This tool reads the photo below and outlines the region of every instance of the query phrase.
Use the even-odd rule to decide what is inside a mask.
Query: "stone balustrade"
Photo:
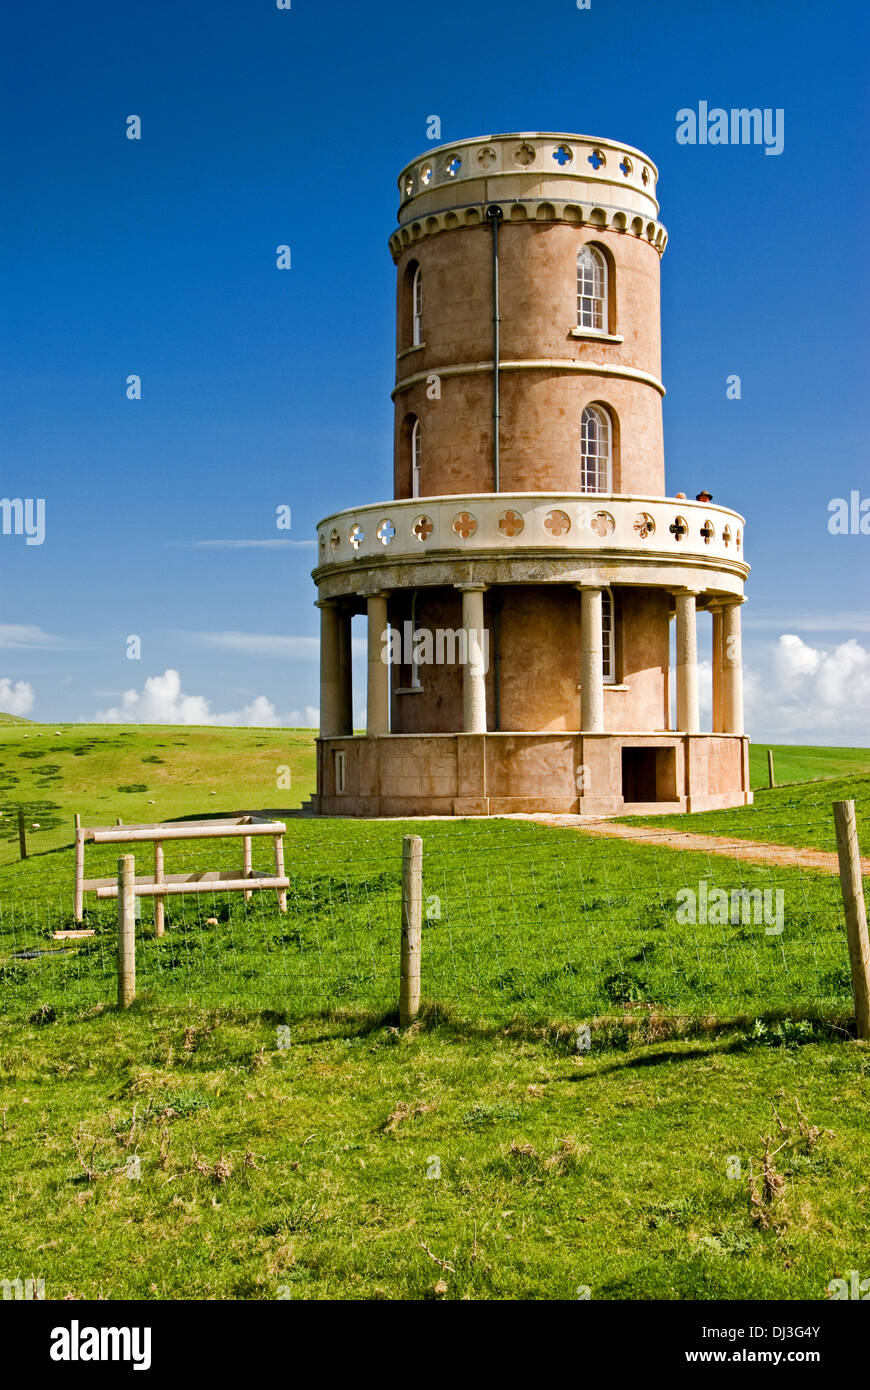
[[[719,506],[680,499],[575,494],[503,493],[396,500],[345,510],[323,520],[318,527],[318,569],[364,560],[421,559],[436,555],[443,558],[523,553],[628,555],[632,560],[711,561],[744,570],[744,520],[738,513]]]

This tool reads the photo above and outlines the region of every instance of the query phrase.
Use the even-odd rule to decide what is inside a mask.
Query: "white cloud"
[[[29,683],[22,681],[12,682],[11,678],[0,678],[0,710],[4,713],[19,716],[26,716],[35,704],[35,696],[33,688]]]
[[[787,736],[801,742],[867,745],[870,728],[870,652],[853,638],[832,648],[812,647],[795,634],[782,634],[775,646],[755,649],[746,659],[745,684],[746,726],[752,736],[783,742]]]
[[[18,624],[0,624],[0,648],[11,649],[30,649],[34,648],[53,649],[63,649],[72,645],[65,640],[48,633],[38,626]]]
[[[271,727],[317,727],[320,713],[312,707],[279,714],[268,697],[259,695],[241,709],[222,712],[212,712],[210,699],[200,695],[188,695],[183,692],[179,672],[169,667],[162,675],[147,677],[142,691],[130,690],[123,693],[120,705],[96,712],[93,722]]]
[[[789,614],[752,611],[748,604],[743,621],[744,628],[781,630],[787,622],[797,632],[820,632],[828,634],[836,634],[853,631],[870,632],[870,611],[831,611],[823,613],[797,612]]]
[[[281,538],[271,539],[207,539],[189,542],[170,542],[173,546],[181,548],[210,549],[272,549],[295,548],[315,548],[315,543],[314,539],[297,541]]]
[[[284,634],[253,633],[230,631],[182,633],[182,637],[191,638],[206,646],[253,655],[314,659],[319,657],[319,639],[315,637],[296,637]]]
[[[318,637],[301,637],[284,634],[254,633],[230,630],[209,632],[205,631],[183,632],[178,634],[182,639],[195,641],[204,646],[254,655],[311,660],[319,659],[320,642]],[[367,653],[367,642],[365,638],[352,638],[352,650],[356,655],[363,656]]]

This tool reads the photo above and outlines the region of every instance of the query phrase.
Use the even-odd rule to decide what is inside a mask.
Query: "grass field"
[[[300,819],[289,821],[284,851],[291,882],[287,917],[278,912],[274,893],[261,893],[246,905],[240,895],[207,893],[167,903],[168,934],[156,941],[145,905],[138,949],[139,986],[158,1001],[274,1009],[298,1019],[326,1004],[380,1010],[395,1002],[402,834],[419,831],[424,843],[424,890],[429,914],[424,935],[424,975],[427,997],[456,1004],[465,1018],[498,1024],[520,1009],[528,1016],[584,1018],[622,1005],[728,1016],[782,1008],[843,1018],[849,1003],[849,980],[838,883],[834,876],[600,839],[524,821],[357,822]],[[42,1004],[61,1016],[111,999],[114,988],[116,905],[87,899],[86,922],[98,932],[95,938],[58,944],[51,932],[72,926],[73,851],[69,849],[0,868],[0,1010],[22,1018]],[[709,888],[756,889],[782,894],[783,930],[760,918],[682,926],[677,916],[679,890],[705,882]],[[229,867],[239,862],[238,844],[181,842],[166,846],[166,871]],[[86,876],[113,875],[122,849],[112,846],[87,846]],[[255,866],[267,867],[269,846],[255,845]]]
[[[126,1015],[115,1012],[115,904],[88,907],[94,938],[58,944],[51,932],[72,922],[72,851],[67,847],[0,868],[0,1277],[45,1278],[47,1298],[578,1298],[765,1299],[824,1299],[829,1281],[865,1265],[870,1186],[864,1182],[870,1046],[850,1040],[851,992],[838,886],[833,876],[584,836],[518,821],[354,822],[290,819],[285,850],[292,881],[286,917],[271,895],[169,901],[167,936],[155,940],[147,905],[137,935],[138,1001]],[[312,736],[305,731],[68,728],[42,758],[20,758],[41,727],[21,725],[0,732],[0,768],[52,801],[59,817],[150,819],[272,805],[276,766],[293,766],[293,800],[310,790]],[[409,1031],[396,1029],[401,836],[412,830],[424,837],[423,1019]],[[704,881],[711,887],[782,889],[783,933],[768,934],[764,920],[678,925],[677,892]],[[866,777],[765,792],[743,815],[754,839],[756,824],[807,829],[811,803],[828,804],[837,789],[866,805]],[[167,867],[229,867],[238,847],[183,843],[167,848]],[[120,847],[88,847],[87,874],[113,873]],[[763,1178],[765,1135],[777,1153]]]
[[[633,1045],[624,1030],[593,1035],[592,1050],[578,1057],[567,1039],[514,1029],[488,1033],[439,1021],[404,1035],[369,1017],[311,1018],[280,1039],[275,1021],[217,1012],[145,1010],[7,1032],[3,1044],[0,1237],[5,1275],[45,1277],[47,1298],[546,1299],[606,1298],[823,1299],[831,1279],[865,1267],[870,1199],[865,1171],[870,1049],[810,1031],[750,1035],[734,1029]],[[766,1203],[761,1178],[763,1133],[784,1146],[773,1160],[779,1195]],[[809,1125],[834,1132],[801,1138],[795,1097]]]
[[[687,815],[619,817],[625,823],[699,832],[738,840],[749,840],[800,847],[812,847],[834,853],[836,846],[832,805],[834,801],[855,799],[859,839],[865,855],[870,855],[870,775],[853,774],[820,781],[814,781],[755,792],[752,806],[723,811],[701,812]]]
[[[750,780],[752,788],[768,788],[767,749],[771,748],[774,754],[775,778],[778,785],[828,778],[841,778],[870,773],[870,749],[802,746],[785,746],[750,743]]]
[[[113,823],[119,815],[125,822],[150,821],[255,809],[298,807],[314,789],[315,763],[313,730],[154,726],[38,725],[22,721],[0,726],[0,862],[17,856],[17,806],[24,806],[28,830],[35,821],[41,829],[29,835],[36,851],[72,842],[72,818],[79,812],[84,824]]]

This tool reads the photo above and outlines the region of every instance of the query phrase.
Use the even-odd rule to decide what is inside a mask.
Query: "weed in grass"
[[[491,1127],[500,1121],[515,1121],[521,1118],[521,1111],[515,1106],[477,1102],[461,1116],[461,1124],[467,1129],[477,1131]]]
[[[437,1102],[421,1102],[412,1105],[404,1102],[398,1103],[388,1117],[382,1128],[384,1133],[393,1133],[397,1130],[399,1125],[407,1119],[430,1113],[437,1108]]]
[[[760,1176],[756,1177],[752,1157],[749,1161],[749,1214],[753,1225],[763,1230],[784,1225],[785,1217],[782,1202],[785,1177],[777,1171],[774,1159],[785,1146],[786,1140],[775,1149],[770,1149],[774,1139],[769,1135],[761,1135],[764,1151],[760,1161]]]

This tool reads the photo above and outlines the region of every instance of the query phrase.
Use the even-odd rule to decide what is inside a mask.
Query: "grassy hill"
[[[777,784],[803,782],[823,778],[847,777],[853,774],[870,773],[870,748],[852,748],[750,744],[750,781],[753,788],[768,787],[767,749],[771,748],[774,753],[775,777]]]
[[[0,863],[10,852],[8,846],[17,839],[16,808],[23,805],[28,826],[36,821],[41,829],[32,835],[35,851],[68,842],[75,813],[80,813],[84,824],[159,820],[267,808],[289,809],[300,806],[314,788],[315,766],[313,730],[158,726],[38,725],[23,722],[0,726]]]

